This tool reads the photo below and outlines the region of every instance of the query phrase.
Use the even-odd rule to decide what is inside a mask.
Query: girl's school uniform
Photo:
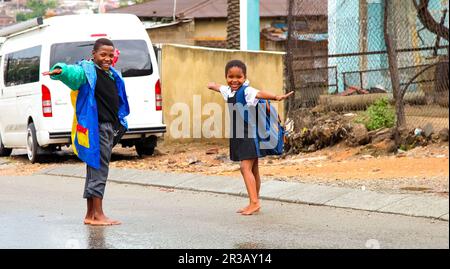
[[[239,161],[258,158],[264,156],[258,155],[254,137],[248,134],[252,134],[255,133],[251,124],[239,118],[242,117],[237,109],[233,109],[238,102],[236,96],[238,91],[232,91],[229,86],[221,86],[219,90],[225,100],[229,106],[232,125],[230,129],[230,159],[233,161]],[[245,87],[244,92],[246,106],[250,107],[254,107],[258,104],[259,100],[256,96],[259,91],[255,88],[249,87],[249,82],[248,80],[242,85]],[[243,124],[243,126],[237,126],[237,124]]]

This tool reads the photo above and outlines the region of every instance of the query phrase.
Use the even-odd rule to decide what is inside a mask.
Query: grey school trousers
[[[104,193],[109,170],[109,164],[111,156],[113,146],[114,132],[112,123],[106,122],[102,123],[99,123],[99,130],[100,160],[100,168],[96,169],[87,165],[87,171],[86,176],[85,187],[84,191],[83,198],[90,198],[94,197],[103,198]]]

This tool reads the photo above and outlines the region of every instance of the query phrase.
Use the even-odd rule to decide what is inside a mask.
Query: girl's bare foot
[[[242,211],[241,214],[242,215],[251,215],[259,211],[260,209],[260,204],[253,204],[255,205],[251,204],[253,205],[249,205],[246,210]]]
[[[93,219],[89,218],[85,218],[84,220],[84,224],[87,225],[91,224],[91,223]]]
[[[236,212],[237,213],[241,213],[247,210],[250,206],[249,204],[248,206],[247,206],[243,208],[238,209]]]

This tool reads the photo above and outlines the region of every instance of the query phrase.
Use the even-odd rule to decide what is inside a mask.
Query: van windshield
[[[119,58],[114,67],[116,70],[120,71],[123,77],[131,77],[151,75],[153,72],[150,56],[146,42],[143,40],[112,40],[114,45],[120,52]],[[95,41],[89,41],[87,42],[78,42],[58,43],[51,45],[50,64],[50,69],[55,63],[62,62],[68,64],[74,64],[81,60],[88,60],[92,58],[92,49]]]

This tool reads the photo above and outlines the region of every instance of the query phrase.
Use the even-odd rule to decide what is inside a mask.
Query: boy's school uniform
[[[55,68],[60,68],[62,72],[56,75],[52,75],[51,79],[60,80],[72,90],[71,94],[72,104],[75,110],[72,128],[72,144],[74,152],[78,157],[88,165],[96,169],[100,169],[100,150],[99,125],[97,105],[95,93],[97,78],[96,68],[94,62],[84,60],[74,65],[68,65],[64,63],[57,63],[51,69],[52,72]],[[130,111],[126,95],[124,82],[120,74],[112,67],[110,67],[111,75],[115,82],[119,96],[118,121],[125,131],[128,127],[125,117],[129,115]]]

